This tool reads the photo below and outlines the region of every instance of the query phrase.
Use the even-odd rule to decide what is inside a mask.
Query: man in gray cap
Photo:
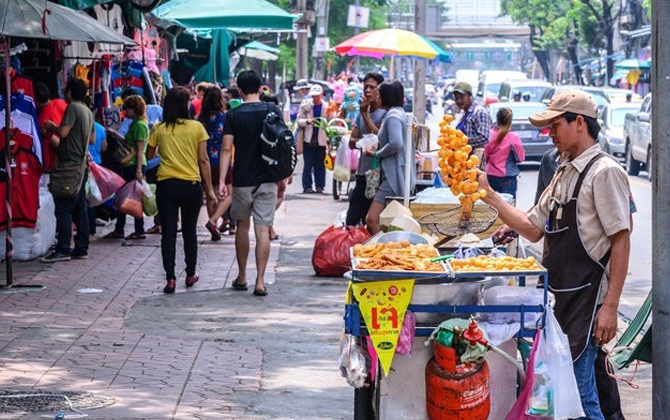
[[[472,88],[467,82],[458,82],[454,87],[454,95],[457,106],[465,112],[456,127],[468,137],[468,144],[471,145],[473,150],[484,147],[488,142],[492,125],[492,119],[488,111],[474,102],[472,92]]]
[[[532,124],[539,127],[549,127],[552,139],[563,159],[555,175],[535,206],[526,213],[504,202],[488,185],[485,174],[479,176],[479,185],[487,190],[486,203],[498,209],[500,217],[506,224],[493,235],[499,237],[512,230],[533,242],[544,238],[543,264],[548,270],[549,289],[554,293],[556,301],[554,312],[563,332],[567,334],[574,366],[574,371],[586,419],[603,420],[596,384],[594,365],[598,348],[612,340],[616,334],[618,319],[618,306],[629,263],[631,220],[630,189],[627,175],[620,165],[603,152],[597,142],[600,127],[597,121],[597,106],[591,97],[581,90],[565,90],[554,95],[547,109],[529,118]]]

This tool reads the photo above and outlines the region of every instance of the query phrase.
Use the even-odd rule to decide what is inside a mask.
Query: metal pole
[[[406,112],[406,131],[405,135],[406,139],[405,144],[405,160],[404,175],[405,179],[403,195],[404,196],[403,205],[409,209],[409,204],[411,181],[411,171],[414,164],[413,147],[413,140],[412,136],[413,130],[413,123],[412,125],[413,118],[412,114]]]
[[[12,192],[11,188],[12,180],[12,173],[11,164],[12,160],[11,141],[11,86],[10,63],[11,58],[10,53],[10,41],[8,37],[3,40],[5,54],[5,149],[6,195],[5,203],[7,215],[6,240],[6,251],[5,255],[6,271],[6,286],[11,288],[13,281],[13,249],[14,251],[12,236]]]
[[[425,78],[426,76],[426,64],[427,60],[423,59],[414,59],[414,93],[413,110],[415,118],[419,124],[424,124],[426,116]],[[416,0],[414,10],[414,20],[415,32],[420,35],[425,36],[426,28],[425,10],[426,12],[425,0]]]
[[[670,120],[663,115],[663,110],[670,109],[670,49],[663,45],[670,37],[670,3],[666,0],[652,0],[652,109],[655,114],[652,126],[652,251],[652,288],[653,294],[652,357],[655,362],[652,366],[652,419],[657,420],[670,420],[670,364],[664,362],[670,353],[670,281],[670,218],[670,201],[667,196],[670,186]]]
[[[359,16],[358,9],[360,6],[360,0],[355,0],[355,6],[357,10],[356,15],[354,31],[354,35],[358,35],[360,30],[360,20]],[[358,76],[360,73],[360,57],[356,56],[355,59],[355,67],[354,65],[355,72]]]
[[[304,79],[308,78],[308,45],[307,30],[311,24],[310,19],[311,16],[306,9],[306,0],[297,0],[298,12],[303,14],[298,27],[300,30],[297,35],[296,47],[296,79]]]

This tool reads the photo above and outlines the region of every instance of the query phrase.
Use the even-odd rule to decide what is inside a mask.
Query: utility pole
[[[656,362],[652,366],[652,419],[657,420],[670,420],[670,364],[664,363],[670,353],[670,281],[670,231],[670,200],[666,197],[670,186],[670,119],[664,117],[662,110],[670,109],[670,50],[664,44],[670,37],[670,3],[666,0],[652,0],[652,87],[653,91],[652,108],[655,112],[652,130],[651,170],[652,184],[652,287],[653,294],[652,359]]]
[[[316,13],[317,35],[318,38],[328,38],[329,0],[320,0]],[[313,53],[312,55],[314,59],[313,74],[313,78],[317,80],[325,80],[325,69],[326,65],[325,60],[325,51],[318,51],[318,44],[316,41],[313,46]]]
[[[414,89],[413,112],[415,117],[420,124],[425,124],[426,103],[425,90],[426,64],[426,59],[414,59]],[[414,29],[417,34],[425,36],[426,32],[426,21],[425,10],[426,12],[425,0],[415,0],[414,5]]]
[[[307,0],[297,0],[297,4],[298,8],[297,12],[302,14],[302,17],[298,23],[298,31],[296,43],[296,79],[304,79],[308,78],[308,32],[311,26],[314,22],[314,12],[311,10],[307,10]]]
[[[356,14],[356,18],[354,30],[354,35],[358,35],[360,30],[360,26],[361,22],[360,23],[359,13],[357,12]],[[360,57],[356,55],[355,60],[355,67],[354,65],[355,72],[358,76],[360,73]],[[359,6],[360,8],[360,0],[355,0],[355,6],[357,11],[358,11]]]

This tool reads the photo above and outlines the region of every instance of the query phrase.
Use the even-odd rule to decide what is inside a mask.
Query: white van
[[[516,71],[489,70],[489,71],[480,72],[479,83],[476,94],[476,99],[483,105],[487,105],[498,101],[498,93],[503,82],[507,80],[527,80],[527,76],[525,73]]]

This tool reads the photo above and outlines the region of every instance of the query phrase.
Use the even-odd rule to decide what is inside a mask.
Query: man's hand
[[[287,185],[291,185],[293,181],[293,176],[289,176],[286,180]]]
[[[495,244],[499,242],[504,245],[512,242],[517,235],[514,235],[515,231],[506,225],[501,225],[491,236],[491,238]]]
[[[363,96],[360,101],[360,113],[363,114],[368,114],[371,105],[370,103],[365,96]]]
[[[210,190],[207,194],[207,197],[206,197],[208,204],[211,203],[212,205],[216,205],[218,202],[218,198],[214,190]],[[225,189],[225,185],[223,185],[224,187]]]
[[[495,192],[491,187],[488,181],[486,173],[478,169],[478,178],[477,180],[479,185],[479,189],[484,189],[486,192],[486,197],[481,199],[487,204],[489,204],[493,194],[495,194]]]
[[[609,305],[603,305],[598,311],[595,318],[594,337],[594,342],[596,346],[601,346],[611,341],[616,336],[618,321],[618,314],[617,307]]]
[[[139,170],[136,170],[135,178],[136,180],[141,182],[143,179],[143,174],[141,169],[137,169]]]
[[[52,121],[50,120],[46,120],[44,123],[44,129],[47,131],[53,131],[57,128],[56,124]]]
[[[228,193],[225,183],[220,183],[219,187],[218,194],[221,199],[223,199],[227,197]]]

